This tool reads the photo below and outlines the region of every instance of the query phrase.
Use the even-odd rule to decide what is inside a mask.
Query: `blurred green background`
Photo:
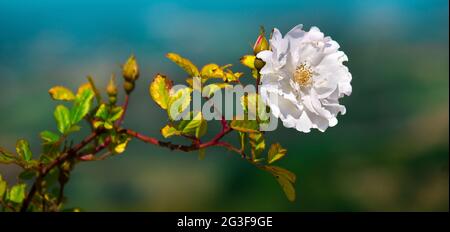
[[[323,133],[317,131],[307,134],[280,127],[268,135],[268,141],[278,141],[288,149],[288,156],[279,164],[297,173],[297,199],[295,203],[288,202],[275,180],[268,174],[254,168],[234,154],[222,149],[209,149],[205,160],[199,161],[196,154],[176,152],[132,141],[127,153],[102,162],[89,162],[77,167],[67,188],[68,206],[78,206],[87,211],[402,211],[449,211],[449,87],[448,0],[294,1],[155,1],[32,1],[0,1],[0,145],[13,151],[16,138],[28,138],[36,155],[39,151],[39,131],[56,128],[53,118],[53,109],[56,103],[50,100],[47,91],[52,85],[64,85],[75,89],[89,73],[104,86],[112,71],[119,75],[121,65],[131,52],[136,54],[142,70],[136,91],[133,95],[125,125],[140,132],[156,136],[167,120],[164,112],[158,109],[148,96],[148,84],[155,73],[162,72],[180,84],[185,76],[183,71],[164,57],[167,52],[176,52],[201,65],[211,62],[234,64],[237,70],[248,71],[238,63],[241,56],[250,53],[260,25],[269,30],[275,26],[284,33],[300,22],[307,28],[316,26],[341,44],[341,48],[349,57],[348,65],[353,76],[353,94],[343,99],[348,114],[338,118],[339,124]],[[10,183],[16,181],[17,169],[9,166],[0,166],[0,171]]]

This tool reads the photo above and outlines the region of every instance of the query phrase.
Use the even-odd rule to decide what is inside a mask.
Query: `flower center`
[[[298,65],[296,69],[293,76],[294,81],[300,85],[300,86],[304,87],[310,84],[313,73],[313,72],[307,65],[303,63],[304,64]]]

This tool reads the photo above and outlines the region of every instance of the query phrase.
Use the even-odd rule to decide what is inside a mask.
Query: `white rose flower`
[[[262,100],[269,106],[273,115],[282,120],[284,126],[288,128],[294,128],[299,131],[308,133],[313,127],[323,132],[329,127],[334,127],[337,123],[336,117],[338,113],[345,114],[346,110],[345,106],[339,104],[339,99],[346,95],[350,95],[352,91],[351,81],[352,77],[347,67],[341,63],[348,60],[347,56],[340,50],[337,42],[326,36],[316,27],[312,27],[308,32],[302,30],[302,25],[298,25],[286,34],[284,39],[278,29],[274,29],[272,37],[269,42],[271,50],[262,51],[256,55],[266,63],[260,71],[261,77],[260,91]]]

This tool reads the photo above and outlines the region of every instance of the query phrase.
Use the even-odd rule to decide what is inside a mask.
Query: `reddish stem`
[[[130,95],[126,94],[124,103],[122,107],[123,108],[123,112],[120,118],[116,123],[116,126],[120,126],[122,123],[125,117],[125,115],[127,111],[129,103],[129,96]]]

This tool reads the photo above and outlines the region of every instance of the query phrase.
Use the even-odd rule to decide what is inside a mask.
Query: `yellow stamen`
[[[304,87],[310,84],[313,73],[311,69],[305,64],[300,64],[296,69],[293,76],[294,77],[294,81],[298,83],[299,85]]]

